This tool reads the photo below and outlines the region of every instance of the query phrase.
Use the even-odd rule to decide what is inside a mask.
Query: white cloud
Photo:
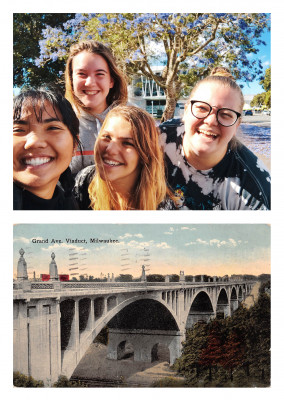
[[[192,228],[184,226],[185,227],[181,227],[181,230],[185,230],[196,231],[196,228]]]
[[[212,239],[209,241],[210,245],[210,246],[217,245],[217,247],[220,242],[220,240],[216,239]]]
[[[158,248],[167,249],[172,247],[170,246],[165,242],[162,242],[160,243],[159,243],[155,246]]]
[[[83,251],[89,252],[90,250],[85,248],[82,246],[77,246],[73,244],[61,243],[56,243],[52,245],[51,245],[46,248],[42,247],[41,250],[46,251],[50,251],[56,249],[71,249],[75,251],[80,251],[85,250]]]
[[[13,241],[16,242],[21,242],[27,244],[31,243],[30,242],[30,239],[24,238],[26,237],[15,237]],[[43,239],[41,238],[36,238],[39,239]]]
[[[134,236],[139,238],[143,238],[143,235],[141,234],[135,234]]]
[[[123,239],[132,237],[133,235],[129,233],[125,233],[124,235],[120,236],[119,235],[119,239],[123,240]]]
[[[199,244],[205,245],[209,245],[207,244],[209,243],[199,238],[195,241]]]
[[[229,245],[233,246],[234,247],[238,246],[237,245],[237,243],[234,239],[230,238],[229,241]]]
[[[149,246],[153,245],[154,241],[144,242],[139,242],[135,240],[132,240],[128,242],[127,245],[128,246],[132,248],[143,249],[145,247],[151,247]]]

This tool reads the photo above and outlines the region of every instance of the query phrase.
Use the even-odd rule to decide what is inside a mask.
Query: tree
[[[223,353],[222,348],[224,340],[223,335],[219,321],[215,319],[211,324],[207,342],[206,347],[202,351],[200,357],[199,363],[209,368],[209,381],[212,381],[212,367],[216,367],[221,364]]]
[[[13,48],[14,52],[13,63],[14,87],[21,87],[25,85],[35,86],[52,82],[59,82],[60,73],[64,68],[65,63],[63,59],[55,62],[51,60],[46,63],[44,67],[38,67],[34,61],[40,56],[40,40],[42,37],[42,31],[46,25],[56,27],[62,27],[65,22],[71,18],[73,18],[75,14],[64,14],[56,13],[48,14],[26,13],[13,13],[13,39],[14,43]]]
[[[232,331],[229,335],[225,343],[222,348],[222,355],[220,363],[224,368],[230,370],[230,380],[233,381],[233,370],[242,363],[244,358],[245,346],[243,340],[236,331]]]
[[[264,106],[268,108],[271,108],[271,67],[270,67],[266,69],[264,78],[260,81],[261,86],[262,86],[265,91],[259,94],[255,95],[251,103],[252,108],[253,107],[262,107]]]
[[[163,275],[157,274],[150,274],[146,276],[146,277],[147,282],[163,282],[165,281],[165,277]]]
[[[258,94],[253,97],[253,99],[250,104],[252,106],[250,107],[262,108],[264,106],[265,102],[266,95],[263,91],[263,93]]]
[[[132,282],[133,278],[134,277],[130,274],[120,274],[118,278],[115,279],[116,281],[121,282]]]
[[[130,79],[135,75],[140,74],[153,80],[163,89],[166,95],[166,106],[162,117],[162,121],[169,119],[173,116],[177,100],[183,94],[187,95],[196,81],[207,74],[212,67],[221,64],[228,66],[238,80],[252,81],[262,73],[262,67],[261,60],[256,61],[250,59],[249,55],[258,52],[257,46],[264,43],[260,38],[264,29],[269,28],[269,16],[265,14],[252,14],[240,13],[236,14],[222,13],[207,14],[203,13],[193,13],[175,14],[171,13],[121,14],[78,14],[60,27],[53,27],[48,26],[43,30],[40,42],[40,56],[35,62],[41,67],[51,62],[66,60],[69,46],[78,40],[91,38],[111,45],[117,61],[121,68]],[[156,73],[152,66],[159,64],[164,66],[162,74]]]
[[[180,276],[176,274],[172,274],[170,277],[170,282],[179,282],[180,277],[178,277]]]
[[[183,344],[182,355],[179,359],[177,359],[174,365],[174,368],[183,375],[186,376],[189,382],[194,382],[199,378],[200,370],[200,364],[199,362],[200,356],[207,343],[208,325],[203,322],[194,325],[194,327],[186,331],[186,338]]]

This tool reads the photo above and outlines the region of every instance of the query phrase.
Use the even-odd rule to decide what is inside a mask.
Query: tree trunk
[[[161,123],[170,119],[174,117],[174,114],[177,101],[176,98],[177,98],[176,94],[176,90],[173,82],[171,82],[165,92],[166,92],[166,105],[161,119]]]

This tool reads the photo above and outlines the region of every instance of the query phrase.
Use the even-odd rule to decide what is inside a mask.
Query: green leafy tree
[[[264,106],[268,108],[271,108],[271,67],[270,67],[266,69],[264,78],[260,81],[261,86],[262,86],[265,91],[259,94],[255,95],[251,103],[251,107],[257,106],[255,107],[260,107]]]
[[[249,364],[252,376],[253,375],[264,383],[269,384],[270,380],[270,361],[271,357],[270,350],[271,345],[270,328],[271,323],[270,318],[271,318],[270,303],[270,295],[267,293],[261,293],[261,291],[257,302],[250,310],[248,345],[248,349],[247,360]],[[264,283],[263,287],[265,287]]]
[[[186,338],[183,344],[182,352],[182,356],[178,359],[176,361],[174,365],[175,370],[176,370],[186,377],[189,382],[195,382],[199,378],[201,366],[199,360],[202,352],[206,345],[207,341],[208,329],[208,325],[202,322],[195,324],[193,328],[186,330]]]
[[[265,91],[267,92],[271,90],[271,67],[270,67],[266,69],[264,78],[260,81],[260,83]]]
[[[78,40],[91,38],[111,45],[119,66],[130,79],[138,73],[156,82],[166,95],[166,105],[161,121],[167,120],[173,116],[177,100],[183,95],[187,95],[196,81],[207,74],[213,66],[222,64],[230,67],[237,79],[252,81],[262,73],[261,61],[257,62],[250,59],[248,55],[257,53],[259,45],[265,43],[260,39],[263,31],[269,27],[270,20],[268,14],[190,13],[156,13],[134,14],[130,13],[120,14],[77,14],[61,27],[52,28],[48,26],[43,30],[43,36],[40,42],[40,56],[36,61],[37,65],[42,66],[58,60],[66,60],[69,46]],[[157,73],[152,66],[157,64],[165,66],[162,73]]]
[[[254,96],[253,99],[250,104],[251,106],[252,107],[261,108],[263,107],[265,103],[266,93],[261,93]]]
[[[170,277],[170,282],[179,282],[180,277],[178,277],[180,276],[176,274],[172,274]]]
[[[34,62],[40,55],[40,41],[42,38],[42,30],[48,26],[62,28],[64,23],[76,14],[65,14],[55,13],[49,14],[27,13],[13,13],[13,51],[14,49],[13,64],[14,87],[21,87],[25,85],[35,86],[52,82],[53,83],[59,82],[60,76],[60,71],[64,70],[65,61],[59,59],[55,61],[51,59],[46,63],[44,67],[40,67]]]
[[[133,278],[134,277],[130,274],[120,274],[119,277],[118,276],[115,280],[119,282],[132,282]]]
[[[163,282],[165,281],[165,277],[163,275],[159,274],[150,274],[146,276],[147,283],[148,282]]]

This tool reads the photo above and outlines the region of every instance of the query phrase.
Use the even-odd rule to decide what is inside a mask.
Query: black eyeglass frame
[[[234,125],[241,116],[241,113],[238,112],[234,110],[227,108],[218,108],[217,110],[216,117],[219,124],[225,127],[229,127]],[[206,102],[198,100],[190,100],[191,106],[191,112],[194,117],[198,119],[202,119],[207,118],[210,113],[212,112],[213,108],[211,105]],[[237,117],[234,123],[227,125],[222,124],[219,120],[218,115],[221,110],[227,110],[231,111],[235,113]],[[203,103],[209,106],[210,110],[208,114],[206,116],[202,117],[198,117],[194,114],[192,110],[194,102],[195,103],[199,102],[197,103]],[[213,106],[216,108],[218,107]]]

